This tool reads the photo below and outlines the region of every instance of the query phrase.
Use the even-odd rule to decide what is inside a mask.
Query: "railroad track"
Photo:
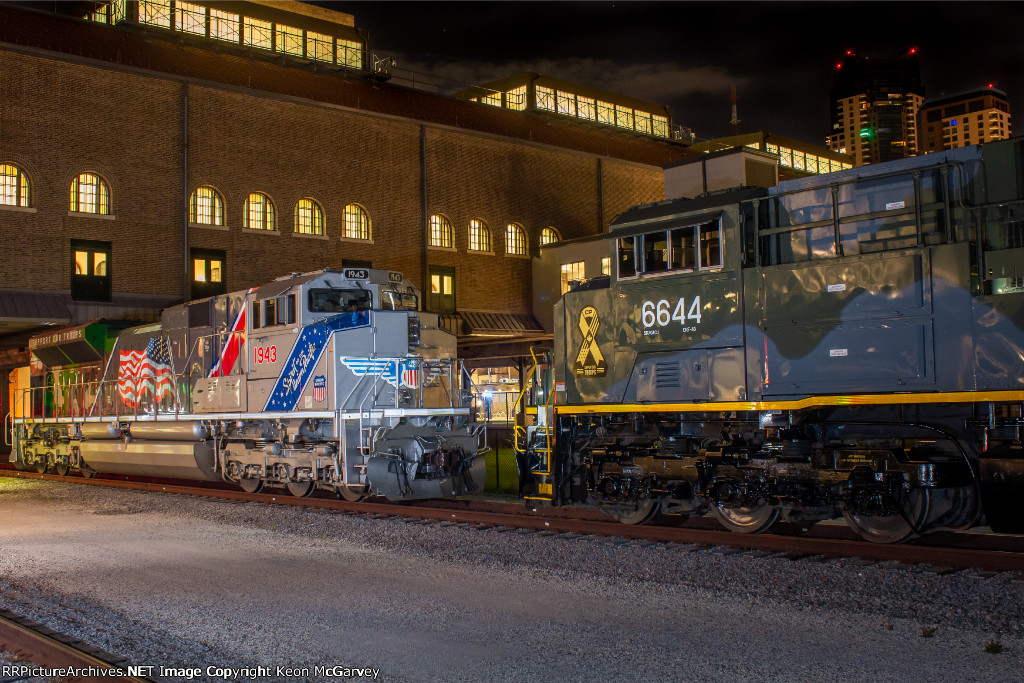
[[[0,608],[0,651],[14,652],[19,661],[7,666],[16,667],[12,676],[0,676],[0,680],[18,681],[32,677],[66,681],[92,681],[115,677],[118,681],[148,682],[152,679],[137,675],[152,668],[128,665],[124,659],[92,647],[81,641],[56,632],[42,625]]]
[[[67,477],[1,469],[0,476],[67,482],[81,485],[100,486],[330,510],[343,513],[395,517],[419,523],[446,523],[508,531],[614,537],[630,540],[681,545],[716,546],[781,555],[794,559],[813,557],[849,557],[869,561],[897,561],[902,563],[928,565],[930,571],[941,573],[970,569],[993,572],[1024,571],[1024,536],[937,533],[903,545],[881,545],[844,537],[849,531],[840,526],[822,530],[823,524],[803,535],[798,527],[790,525],[789,533],[778,533],[749,535],[715,529],[698,520],[679,526],[648,525],[632,526],[593,518],[592,514],[575,515],[531,513],[519,505],[488,502],[481,503],[456,501],[442,505],[440,500],[418,505],[371,502],[349,502],[332,498],[297,498],[285,492],[252,494],[233,489],[174,484],[153,480],[143,481],[97,478]]]

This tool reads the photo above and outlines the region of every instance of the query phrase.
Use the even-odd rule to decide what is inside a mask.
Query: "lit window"
[[[307,31],[307,57],[315,60],[329,63],[333,63],[334,59],[333,54],[333,39],[331,36],[311,31]]]
[[[309,198],[303,198],[296,204],[294,220],[295,232],[300,234],[315,235],[324,235],[324,223],[323,212],[320,206],[313,200]]]
[[[616,114],[616,126],[623,128],[630,129],[634,129],[634,114],[633,109],[617,105],[615,106]]]
[[[73,300],[109,301],[111,297],[111,289],[110,266],[111,244],[106,242],[79,240],[71,240],[72,261],[71,266],[71,295]]]
[[[640,111],[636,111],[635,120],[635,129],[639,132],[650,134],[651,132],[651,114]]]
[[[105,181],[97,175],[92,173],[82,173],[72,181],[70,192],[70,211],[75,212],[101,214],[106,215],[110,213],[109,200],[109,190]]]
[[[344,209],[344,215],[343,219],[344,223],[343,235],[347,238],[365,240],[371,240],[371,225],[370,218],[366,210],[356,204],[348,204]]]
[[[569,289],[571,282],[584,280],[584,262],[574,262],[560,265],[561,294],[565,294]]]
[[[275,47],[276,51],[301,57],[304,53],[303,46],[303,33],[302,29],[279,24],[275,26],[276,32],[276,40]]]
[[[611,275],[611,257],[605,257],[601,259],[601,271],[602,275]]]
[[[547,227],[542,230],[539,242],[541,246],[549,244],[560,242],[560,237],[557,231],[551,227]]]
[[[492,106],[501,107],[501,92],[497,91],[493,91],[479,98],[480,103]]]
[[[491,241],[491,235],[489,229],[482,221],[474,219],[470,221],[469,228],[469,251],[492,252]]]
[[[536,106],[538,110],[556,111],[555,91],[553,89],[541,86],[536,86]]]
[[[429,245],[436,247],[453,248],[453,229],[451,224],[446,217],[439,215],[431,215],[429,218]]]
[[[588,120],[595,120],[596,118],[595,99],[577,96],[577,117]]]
[[[274,231],[275,227],[275,215],[273,203],[267,195],[256,191],[248,196],[243,213],[243,227],[248,229]]]
[[[196,224],[222,226],[224,222],[223,200],[221,196],[214,188],[207,186],[200,186],[190,196],[189,217],[190,222]]]
[[[779,151],[780,155],[780,165],[789,167],[793,167],[793,151],[788,148],[781,147]]]
[[[210,37],[237,43],[239,39],[239,33],[240,19],[238,14],[231,13],[211,8],[210,11]]]
[[[652,115],[652,133],[657,136],[662,137],[669,137],[669,126],[667,117]]]
[[[557,93],[557,110],[559,114],[574,116],[576,115],[576,101],[574,93],[559,91]]]
[[[0,168],[0,204],[11,206],[24,207],[29,207],[29,186],[27,177],[19,167],[4,163]]]
[[[526,106],[527,89],[524,84],[505,93],[506,108],[520,111],[525,110]]]
[[[206,7],[197,4],[179,1],[175,3],[176,13],[176,26],[177,30],[199,35],[206,35]]]
[[[170,0],[141,0],[139,3],[139,21],[142,23],[167,28],[171,28],[171,5]]]
[[[244,45],[268,50],[271,50],[273,45],[273,23],[247,17],[244,19],[243,42]]]
[[[611,103],[600,101],[596,101],[597,121],[603,124],[614,125],[615,121],[615,111],[614,107]]]
[[[510,255],[523,255],[527,254],[527,241],[525,232],[523,228],[517,224],[513,223],[507,226],[506,233],[506,253]]]
[[[363,60],[363,48],[362,43],[347,40],[337,39],[337,65],[355,69],[361,69]]]

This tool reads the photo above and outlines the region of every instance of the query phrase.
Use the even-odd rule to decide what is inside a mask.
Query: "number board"
[[[369,271],[365,269],[345,269],[343,272],[344,277],[348,279],[355,279],[364,280],[369,279]]]
[[[678,343],[687,344],[713,338],[719,339],[723,344],[733,343],[741,337],[742,317],[738,303],[739,293],[735,280],[722,278],[714,279],[709,278],[699,282],[639,288],[632,297],[632,312],[628,317],[636,343]]]
[[[402,283],[404,278],[402,273],[394,272],[389,272],[389,281],[393,283]]]

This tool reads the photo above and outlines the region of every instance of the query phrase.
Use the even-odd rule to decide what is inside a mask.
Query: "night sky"
[[[830,130],[828,94],[836,64],[848,48],[868,58],[890,58],[917,47],[926,99],[982,87],[991,83],[1008,94],[1015,131],[1024,131],[1024,2],[959,2],[955,3],[723,2],[501,2],[471,3],[419,2],[326,2],[316,3],[354,15],[356,26],[368,30],[374,53],[396,57],[399,67],[478,84],[523,71],[533,71],[672,106],[675,123],[689,127],[702,139],[731,135],[730,85],[737,86],[740,133],[761,130],[821,145]]]

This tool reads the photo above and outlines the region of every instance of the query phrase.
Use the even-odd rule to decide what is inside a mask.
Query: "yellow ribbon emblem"
[[[575,361],[574,368],[576,375],[603,376],[606,370],[604,359],[599,347],[595,341],[596,333],[600,325],[597,309],[592,306],[587,306],[581,311],[578,324],[583,336],[583,342]],[[586,363],[589,357],[591,363]]]

